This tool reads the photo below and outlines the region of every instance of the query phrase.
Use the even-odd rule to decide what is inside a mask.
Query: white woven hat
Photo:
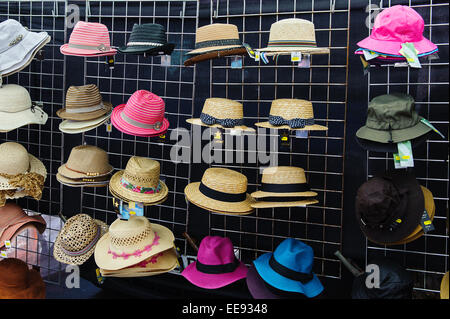
[[[47,32],[32,32],[23,27],[17,20],[9,19],[0,23],[0,74],[6,75],[10,75],[22,69],[31,62],[33,57],[39,51],[35,48],[42,47],[42,43],[48,43],[50,38]]]
[[[111,111],[109,113],[96,119],[92,120],[80,121],[68,120],[64,120],[60,123],[59,128],[60,131],[67,134],[76,134],[86,132],[96,128],[104,124],[109,120],[111,116]]]
[[[41,108],[33,104],[28,91],[24,87],[14,84],[8,84],[0,88],[0,131],[7,132],[28,124],[38,124],[42,125],[46,123],[48,116]]]

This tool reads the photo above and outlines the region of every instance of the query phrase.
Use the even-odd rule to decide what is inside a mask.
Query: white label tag
[[[0,251],[0,257],[7,258],[7,255],[6,251]]]
[[[255,56],[254,60],[256,61],[260,61],[260,53],[259,52],[255,52]]]
[[[412,150],[411,143],[410,141],[404,141],[406,142],[397,143],[398,150],[398,154],[400,158],[400,163],[401,167],[414,167],[414,163]]]
[[[234,69],[242,69],[242,56],[236,56],[232,59],[231,64],[231,68]]]
[[[112,125],[109,121],[107,124],[106,122],[106,131],[109,133],[113,132],[112,131]]]
[[[162,55],[161,58],[161,65],[164,66],[170,66],[171,64],[171,56],[169,55]]]
[[[302,59],[302,53],[300,52],[291,52],[291,62],[300,62]]]
[[[11,248],[11,242],[8,240],[7,239],[4,243],[6,248],[9,249]]]
[[[308,131],[306,130],[297,130],[296,133],[296,138],[308,138]]]
[[[230,129],[229,132],[230,135],[235,136],[241,136],[242,134],[242,130],[236,129]]]
[[[368,61],[375,58],[379,56],[380,55],[376,53],[368,50],[363,50],[364,58],[365,56],[366,61]]]

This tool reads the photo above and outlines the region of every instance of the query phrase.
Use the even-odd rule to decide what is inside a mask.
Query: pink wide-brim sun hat
[[[436,45],[423,36],[424,26],[424,20],[415,10],[407,6],[400,5],[396,5],[384,10],[376,16],[374,26],[370,35],[356,44],[361,48],[381,53],[398,56],[402,55],[398,52],[402,47],[402,43],[413,43],[415,48],[418,50],[418,55],[430,54],[438,49]]]

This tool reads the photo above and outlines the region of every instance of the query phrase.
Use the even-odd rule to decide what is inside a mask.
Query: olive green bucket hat
[[[410,95],[399,93],[394,93],[375,97],[369,104],[367,114],[366,125],[360,128],[355,134],[358,138],[381,143],[397,143],[411,140],[426,134],[433,129],[422,122],[423,117],[419,116],[414,109],[414,100]]]

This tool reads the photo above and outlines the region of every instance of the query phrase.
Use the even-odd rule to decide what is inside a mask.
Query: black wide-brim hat
[[[387,228],[367,227],[362,220],[362,215],[364,215],[360,210],[359,202],[364,201],[364,198],[360,198],[356,197],[355,211],[357,221],[362,231],[369,240],[376,243],[389,245],[390,243],[394,243],[400,241],[411,234],[420,223],[423,214],[425,209],[425,197],[421,187],[413,174],[402,170],[391,170],[374,176],[388,179],[394,184],[397,189],[406,194],[406,204],[401,218],[401,222],[392,231]],[[360,186],[359,190],[370,182],[370,180]]]
[[[359,146],[366,150],[370,151],[379,152],[394,153],[398,153],[397,143],[382,143],[369,140],[361,138],[355,135],[355,138]],[[431,132],[429,132],[426,134],[418,137],[411,140],[411,145],[413,149],[418,147],[425,143],[427,139],[429,139]]]

